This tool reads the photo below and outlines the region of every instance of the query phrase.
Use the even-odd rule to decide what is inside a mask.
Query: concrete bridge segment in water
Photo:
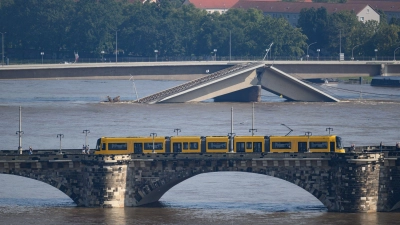
[[[226,172],[231,171],[262,174],[275,177],[292,183],[312,194],[330,211],[339,212],[364,212],[391,211],[400,208],[400,154],[378,153],[352,153],[346,154],[324,153],[285,153],[209,154],[144,154],[103,156],[99,155],[71,154],[52,154],[19,155],[15,154],[0,154],[0,173],[20,176],[42,181],[60,190],[72,199],[78,206],[87,207],[133,207],[156,202],[171,188],[183,181],[199,174],[211,172]]]
[[[267,66],[262,62],[250,62],[236,65],[174,87],[137,100],[136,102],[152,104],[157,103],[168,103],[197,102],[212,99],[217,102],[222,101],[229,101],[256,102],[260,101],[261,88],[289,100],[296,101],[315,101],[338,102],[338,99],[311,86],[300,80],[295,78],[272,66]]]

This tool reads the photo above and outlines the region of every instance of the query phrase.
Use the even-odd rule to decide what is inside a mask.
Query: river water
[[[56,134],[64,134],[61,141],[62,148],[80,148],[85,142],[94,147],[97,139],[102,136],[144,136],[154,132],[159,136],[167,136],[174,135],[174,129],[181,129],[180,135],[226,135],[231,132],[231,107],[234,114],[234,134],[239,135],[248,135],[252,125],[252,103],[216,103],[209,101],[198,103],[148,105],[121,103],[103,103],[107,96],[113,97],[120,96],[122,100],[132,100],[136,98],[133,84],[135,84],[139,98],[176,85],[184,81],[162,81],[138,80],[134,83],[127,80],[0,80],[0,134],[1,150],[16,150],[18,146],[18,137],[15,133],[19,128],[19,106],[22,106],[22,146],[24,150],[31,146],[35,149],[58,149],[61,143]],[[199,175],[180,183],[165,194],[157,205],[150,207],[101,209],[97,208],[78,208],[71,200],[58,190],[48,185],[37,181],[10,175],[0,175],[0,224],[219,224],[331,224],[335,225],[358,224],[396,224],[400,219],[400,213],[370,213],[350,214],[328,213],[325,208],[315,197],[298,187],[285,181],[263,175],[232,172],[219,172]],[[315,135],[328,134],[327,128],[334,128],[331,132],[342,137],[345,146],[356,145],[378,145],[381,141],[387,145],[393,145],[400,140],[400,88],[378,88],[367,85],[345,84],[340,83],[319,86],[342,101],[338,103],[313,103],[285,102],[282,98],[262,91],[262,102],[254,104],[256,135],[286,135],[289,131],[282,123],[292,129],[291,135],[303,135],[308,131]],[[87,138],[82,130],[90,130]]]

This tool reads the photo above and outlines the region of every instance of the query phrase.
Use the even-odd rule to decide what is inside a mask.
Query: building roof
[[[233,7],[239,0],[187,0],[183,3],[185,4],[189,4],[192,3],[196,8],[203,9],[228,9]]]
[[[328,13],[331,13],[343,11],[353,11],[357,14],[367,6],[367,4],[359,3],[345,3],[347,4],[339,3],[319,3],[297,2],[267,2],[260,0],[247,0],[245,1],[240,1],[232,7],[235,8],[242,8],[247,9],[252,8],[256,8],[264,12],[270,13],[274,12],[293,13],[298,13],[304,8],[315,8],[315,9],[323,7],[326,8]]]
[[[400,12],[400,3],[398,0],[396,1],[373,1],[369,0],[367,1],[363,0],[365,1],[352,1],[350,2],[359,3],[367,4],[370,6],[374,9],[376,10],[379,9],[385,12]]]

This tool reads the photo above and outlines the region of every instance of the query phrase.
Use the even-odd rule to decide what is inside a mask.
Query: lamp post
[[[43,65],[43,60],[44,52],[39,53],[41,54],[42,59],[42,63]]]
[[[132,75],[129,80],[132,80],[133,87],[135,91],[136,95],[136,100],[138,100],[138,95],[137,91],[133,77]]]
[[[155,59],[157,63],[157,58],[158,50],[154,50],[155,55]]]
[[[87,136],[89,132],[90,134],[90,130],[83,130],[82,134],[83,133],[85,133],[85,149],[87,146]]]
[[[177,128],[175,129],[174,130],[175,133],[176,131],[177,135],[178,137],[178,133],[182,131],[180,130],[182,129]]]
[[[353,50],[357,47],[361,45],[357,45],[353,47],[352,50],[352,55],[351,59],[353,62],[354,59],[353,54]]]
[[[61,139],[65,137],[64,136],[63,134],[57,134],[57,138],[60,138],[60,146],[59,153],[62,154],[62,143]]]
[[[394,51],[394,61],[396,61],[395,56],[396,50],[400,48],[400,47],[397,47]]]
[[[4,64],[4,34],[7,32],[0,32],[2,35],[2,67]]]
[[[101,51],[102,58],[102,62],[104,62],[104,57],[105,51]]]
[[[21,109],[21,105],[19,108],[19,131],[18,131],[15,133],[19,135],[19,144],[18,148],[19,154],[22,154],[22,136],[24,133],[25,132],[21,131],[22,127],[22,122]]]
[[[333,128],[328,127],[327,129],[326,127],[326,131],[329,131],[329,135],[332,130],[333,132]]]
[[[375,60],[377,60],[377,55],[378,49],[373,50],[375,51]]]
[[[231,30],[230,32],[230,43],[229,41],[230,45],[229,43],[230,47],[229,60],[230,62],[231,60]]]
[[[307,62],[309,58],[309,56],[308,51],[310,46],[317,43],[318,42],[314,42],[310,44],[307,46],[307,53],[306,58],[307,56]]]
[[[308,136],[307,149],[308,152],[310,152],[309,138],[311,135],[312,137],[312,132],[305,132],[305,135]]]
[[[257,132],[257,129],[254,129],[254,103],[253,101],[252,108],[252,127],[253,128],[249,129],[249,132],[253,133],[252,134],[252,136],[254,136],[254,132]]]
[[[150,133],[150,136],[152,136],[153,142],[153,147],[152,145],[153,148],[152,153],[156,153],[155,150],[154,136],[155,137],[157,137],[157,133]]]
[[[217,49],[214,49],[214,53],[215,61],[217,61],[216,55]]]
[[[115,46],[116,53],[115,51],[116,57],[116,64],[118,62],[117,59],[118,52],[117,43],[117,35],[118,29],[113,30],[115,29],[112,30],[116,32],[116,48]]]
[[[320,49],[317,49],[318,56],[317,57],[317,58],[319,62],[319,57]]]
[[[273,43],[272,41],[271,44],[270,43],[269,48],[266,49],[266,54],[263,59],[263,61],[267,58],[268,61],[268,54],[272,47]]]

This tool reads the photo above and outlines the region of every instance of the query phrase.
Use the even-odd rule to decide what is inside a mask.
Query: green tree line
[[[107,55],[114,55],[117,49],[119,57],[154,57],[154,50],[158,50],[159,57],[173,57],[210,56],[215,48],[220,56],[256,56],[262,58],[271,42],[274,42],[271,54],[275,57],[290,57],[297,58],[304,56],[308,43],[317,42],[323,56],[338,56],[339,30],[342,36],[342,52],[349,53],[354,45],[361,45],[358,52],[362,55],[373,55],[370,50],[377,47],[381,54],[388,54],[398,40],[399,25],[383,23],[378,24],[371,22],[364,23],[358,22],[354,13],[344,12],[328,15],[324,9],[310,9],[301,11],[298,28],[291,26],[285,18],[272,18],[255,9],[231,9],[224,14],[214,13],[210,14],[191,5],[182,5],[183,0],[162,0],[157,3],[143,3],[124,0],[0,0],[0,32],[5,32],[5,39],[6,56],[19,59],[40,57],[40,52],[46,52],[46,57],[60,58],[69,57],[76,51],[82,57],[101,57],[102,50]]]
[[[308,37],[307,44],[318,42],[312,47],[321,49],[321,55],[339,55],[340,52],[348,56],[354,55],[355,58],[361,56],[375,56],[375,48],[381,56],[393,56],[395,49],[400,46],[400,27],[396,20],[391,20],[389,24],[384,14],[385,13],[381,12],[380,24],[376,21],[370,21],[364,22],[358,21],[357,16],[352,12],[346,11],[328,14],[325,8],[319,8],[317,9],[312,8],[308,9],[302,9],[298,23],[298,27],[302,29],[302,32]]]

